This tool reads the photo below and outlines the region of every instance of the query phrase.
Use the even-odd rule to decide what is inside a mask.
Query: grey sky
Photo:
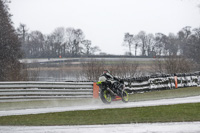
[[[147,33],[155,33],[160,32],[168,35],[169,32],[176,33],[184,27],[186,26],[190,26],[194,28],[200,27],[200,8],[198,7],[200,4],[200,0],[11,0],[10,11],[13,15],[12,19],[15,27],[18,27],[20,23],[26,24],[30,31],[38,30],[45,34],[51,34],[55,28],[60,27],[72,27],[76,29],[80,28],[84,32],[86,39],[92,40],[92,45],[99,46],[102,51],[107,53],[114,54],[123,54],[129,49],[121,45],[122,44],[125,31],[133,34],[137,34],[138,32],[143,30]]]

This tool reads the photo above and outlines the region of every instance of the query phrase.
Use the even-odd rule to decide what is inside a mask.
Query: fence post
[[[99,86],[97,86],[96,82],[93,82],[93,98],[98,98],[99,96]]]

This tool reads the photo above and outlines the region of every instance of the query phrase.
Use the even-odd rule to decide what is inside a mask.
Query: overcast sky
[[[18,27],[20,23],[26,24],[30,31],[38,30],[45,34],[49,34],[53,32],[55,28],[60,27],[66,27],[64,28],[72,27],[76,29],[82,29],[85,35],[85,39],[91,40],[93,46],[99,46],[102,51],[111,54],[124,54],[129,48],[122,46],[123,38],[125,33],[128,32],[132,34],[136,34],[140,31],[144,31],[147,33],[155,33],[159,32],[163,33],[167,35],[171,32],[176,34],[181,29],[186,26],[190,26],[194,28],[200,27],[200,0],[11,0],[10,8],[10,12],[13,16],[12,19],[15,27]]]

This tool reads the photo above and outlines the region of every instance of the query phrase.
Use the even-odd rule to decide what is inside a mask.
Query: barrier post
[[[93,98],[98,98],[99,96],[99,86],[97,86],[96,82],[93,82]]]
[[[174,77],[175,81],[175,88],[178,88],[178,85],[177,76]]]

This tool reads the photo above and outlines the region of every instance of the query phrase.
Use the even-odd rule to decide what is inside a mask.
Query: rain
[[[200,132],[200,125],[198,117],[187,120],[184,115],[182,120],[176,120],[168,119],[163,122],[154,117],[155,123],[148,120],[144,122],[131,121],[123,119],[126,114],[119,114],[120,110],[132,109],[132,111],[142,108],[149,108],[169,107],[182,105],[189,106],[194,105],[194,113],[200,102],[200,45],[200,0],[151,0],[147,1],[143,0],[108,0],[86,0],[82,1],[78,0],[70,0],[66,1],[58,0],[44,0],[40,1],[30,0],[0,0],[0,124],[0,132],[6,133],[17,132],[15,133],[25,132],[29,133],[42,132],[79,132],[83,133],[87,132],[124,132],[149,133],[147,132],[164,133],[174,132],[177,133]],[[115,116],[121,118],[122,122],[114,121],[104,124],[90,124],[61,125],[57,124],[45,126],[28,125],[24,126],[19,123],[11,124],[6,124],[1,122],[1,118],[10,118],[20,116],[26,116],[53,113],[101,111],[101,110],[110,111],[111,110],[118,111]],[[105,119],[99,123],[106,123]],[[151,112],[146,115],[151,117]],[[144,119],[145,114],[139,119]]]

